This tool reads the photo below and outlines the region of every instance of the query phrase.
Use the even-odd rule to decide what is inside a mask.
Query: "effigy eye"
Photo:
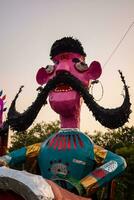
[[[45,69],[48,74],[54,73],[53,72],[55,67],[53,66],[55,65],[47,65]]]
[[[75,66],[75,67],[78,71],[83,72],[87,70],[88,69],[88,65],[87,64],[83,62],[78,62],[80,63],[76,63]]]
[[[73,58],[72,61],[73,62],[75,63],[79,63],[81,61],[77,58]]]
[[[57,60],[55,60],[53,61],[55,65],[58,65],[59,63],[59,61]]]

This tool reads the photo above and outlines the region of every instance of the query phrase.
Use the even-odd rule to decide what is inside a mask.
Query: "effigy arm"
[[[24,163],[27,159],[31,158],[35,158],[37,157],[40,150],[41,144],[42,143],[35,143],[37,144],[30,145],[26,147],[23,147],[17,150],[15,150],[6,155],[0,157],[0,165],[13,166],[17,165],[15,164]]]
[[[98,188],[105,185],[105,184],[109,182],[117,176],[123,172],[126,167],[126,163],[123,157],[120,156],[102,148],[96,145],[94,145],[94,158],[96,162],[99,166],[95,170],[90,173],[80,181],[81,184],[84,188],[86,190],[87,196],[89,196],[96,191],[97,191]]]

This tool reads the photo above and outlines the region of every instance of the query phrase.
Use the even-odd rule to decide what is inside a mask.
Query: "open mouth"
[[[62,83],[61,83],[57,85],[54,91],[57,92],[66,92],[74,90],[72,88],[72,87],[66,84]]]

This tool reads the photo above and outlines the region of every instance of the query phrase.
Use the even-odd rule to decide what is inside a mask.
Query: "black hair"
[[[55,41],[52,46],[50,51],[50,55],[51,59],[57,55],[61,53],[68,52],[78,53],[83,56],[86,56],[86,53],[85,53],[82,45],[78,39],[74,39],[73,37],[66,37],[62,38],[58,40]]]

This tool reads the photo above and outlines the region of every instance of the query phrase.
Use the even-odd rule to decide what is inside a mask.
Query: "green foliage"
[[[11,148],[10,146],[9,151],[12,151],[21,148],[21,147],[30,145],[35,143],[42,142],[46,139],[52,134],[57,132],[60,128],[60,126],[59,128],[60,123],[58,120],[54,122],[46,123],[44,122],[35,124],[34,126],[26,131],[22,132],[14,132],[14,133],[11,137]]]
[[[90,136],[94,142],[100,146],[104,146],[103,147],[114,152],[116,151],[116,149],[123,147],[130,146],[128,145],[134,144],[134,127],[132,126],[132,127],[128,128],[130,127],[123,127],[113,130],[109,130],[105,133],[97,132],[96,133],[94,136]]]

